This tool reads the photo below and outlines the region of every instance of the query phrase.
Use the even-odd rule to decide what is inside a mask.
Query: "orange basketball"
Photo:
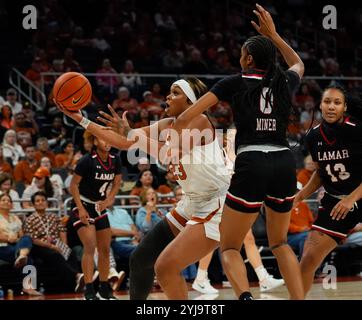
[[[79,73],[75,72],[67,72],[59,77],[56,81],[53,88],[53,95],[56,101],[64,106],[67,110],[72,111],[76,111],[81,109],[85,107],[90,102],[92,95],[92,88],[90,83],[87,78],[83,75]]]

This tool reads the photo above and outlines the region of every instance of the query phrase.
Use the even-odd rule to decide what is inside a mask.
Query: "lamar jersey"
[[[79,187],[80,195],[94,202],[106,199],[106,191],[113,181],[116,175],[121,174],[121,165],[120,156],[109,154],[108,160],[105,162],[102,161],[96,152],[85,154],[81,159],[80,159],[75,169],[76,174],[82,177]]]
[[[313,160],[319,164],[319,174],[326,191],[332,195],[348,195],[361,184],[362,180],[362,123],[355,119],[347,116],[342,123],[334,124],[329,124],[324,121],[309,132],[305,138]]]
[[[230,103],[233,111],[234,120],[237,131],[235,139],[236,151],[239,145],[260,145],[264,144],[284,146],[289,147],[286,138],[286,134],[289,116],[289,109],[291,106],[280,106],[278,98],[269,93],[270,89],[265,86],[259,94],[254,94],[250,95],[248,91],[261,91],[258,87],[263,79],[264,73],[258,70],[251,70],[246,73],[238,74],[227,77],[216,83],[210,90],[220,100],[226,101]],[[285,72],[286,78],[286,84],[289,90],[289,94],[286,100],[290,100],[290,94],[299,86],[300,80],[298,74],[289,70]]]

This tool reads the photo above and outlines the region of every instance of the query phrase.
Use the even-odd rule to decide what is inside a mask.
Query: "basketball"
[[[87,78],[83,75],[79,73],[75,72],[67,72],[59,77],[56,81],[53,88],[53,95],[56,102],[61,103],[67,110],[71,111],[75,111],[79,110],[83,108],[90,102],[92,95],[92,88],[90,83]]]

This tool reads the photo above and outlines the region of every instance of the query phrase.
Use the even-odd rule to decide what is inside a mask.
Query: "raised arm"
[[[253,11],[258,18],[259,22],[259,26],[256,22],[252,21],[251,22],[255,29],[262,35],[269,38],[279,50],[288,66],[289,66],[289,70],[296,72],[301,79],[304,73],[304,63],[298,55],[281,37],[277,32],[272,18],[269,12],[259,5],[257,3],[256,6],[257,10]]]

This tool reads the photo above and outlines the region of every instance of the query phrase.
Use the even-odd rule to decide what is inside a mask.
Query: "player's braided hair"
[[[266,94],[265,100],[270,101],[271,94],[273,94],[274,100],[273,107],[278,109],[277,114],[283,118],[289,116],[291,109],[290,93],[287,87],[287,78],[285,73],[276,62],[276,55],[277,51],[272,41],[266,37],[262,36],[253,36],[244,42],[244,47],[253,58],[255,64],[255,68],[265,70],[265,74],[259,85],[253,88],[249,88],[247,92],[248,103],[251,104],[255,95],[260,96],[264,87],[269,88]]]

